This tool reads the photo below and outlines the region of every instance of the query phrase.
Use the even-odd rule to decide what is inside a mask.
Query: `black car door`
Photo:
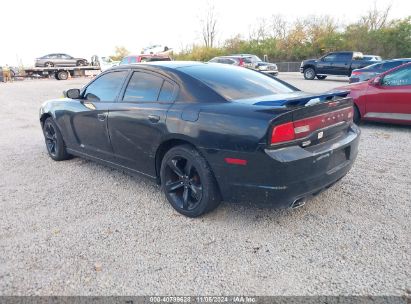
[[[114,152],[117,158],[117,162],[126,167],[151,176],[155,176],[155,156],[156,150],[166,132],[166,120],[167,112],[171,105],[175,97],[179,87],[171,80],[159,74],[150,72],[143,70],[135,70],[129,78],[128,84],[123,90],[122,95],[118,102],[112,107],[109,114],[108,123],[109,133]]]
[[[73,105],[73,109],[70,115],[71,128],[73,132],[74,142],[74,148],[80,152],[105,160],[112,161],[113,150],[108,135],[107,124],[107,120],[109,109],[115,102],[130,71],[127,70],[108,72],[103,74],[94,80],[91,84],[86,87],[82,93],[83,99],[79,100],[77,104]]]
[[[316,73],[319,74],[329,74],[329,73],[333,74],[333,67],[334,61],[336,57],[336,54],[332,53],[329,54],[323,57],[317,62],[316,69]]]

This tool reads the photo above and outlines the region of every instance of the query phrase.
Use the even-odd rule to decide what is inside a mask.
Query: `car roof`
[[[128,55],[123,58],[134,57],[153,57],[164,58],[168,58],[171,56],[166,55],[150,54],[140,54],[136,55]]]
[[[134,63],[136,64],[122,65],[125,67],[129,67],[127,68],[133,67],[146,65],[147,66],[153,66],[164,67],[173,69],[177,69],[190,66],[197,65],[203,65],[206,63],[195,61],[154,61],[155,62]]]

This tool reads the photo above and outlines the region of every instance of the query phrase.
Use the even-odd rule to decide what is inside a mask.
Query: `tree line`
[[[274,15],[268,18],[259,19],[249,32],[248,38],[238,34],[228,39],[216,47],[215,43],[218,30],[218,21],[214,12],[214,7],[209,7],[201,21],[202,44],[194,44],[187,47],[179,53],[174,55],[176,60],[189,60],[206,61],[216,56],[240,53],[246,53],[255,54],[262,57],[266,54],[271,62],[290,61],[299,61],[304,59],[318,57],[330,51],[349,50],[362,52],[366,54],[379,55],[385,58],[396,58],[411,57],[411,17],[395,20],[389,19],[390,6],[380,11],[375,7],[369,11],[356,22],[346,25],[341,25],[333,18],[329,16],[308,16],[289,23],[283,15]]]

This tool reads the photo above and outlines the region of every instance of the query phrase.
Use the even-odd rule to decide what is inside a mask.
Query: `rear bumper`
[[[347,134],[329,141],[312,149],[305,149],[298,146],[287,147],[281,149],[261,151],[246,155],[239,155],[239,158],[249,159],[246,166],[225,165],[214,169],[224,201],[244,201],[273,206],[279,208],[290,208],[294,201],[314,195],[329,187],[346,175],[351,168],[357,156],[360,132],[357,126],[353,124]]]

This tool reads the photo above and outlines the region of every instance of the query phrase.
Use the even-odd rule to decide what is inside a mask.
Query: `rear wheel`
[[[45,121],[43,125],[43,132],[47,149],[48,154],[53,160],[58,161],[65,160],[70,158],[70,154],[67,153],[62,135],[58,128],[56,124],[50,116]]]
[[[316,79],[323,80],[328,76],[322,75],[317,75],[316,77],[318,78]]]
[[[60,71],[57,73],[57,77],[55,77],[59,80],[67,80],[68,78],[68,72],[66,71]]]
[[[183,145],[172,148],[168,151],[163,159],[160,172],[161,178],[162,188],[168,200],[174,209],[185,216],[192,217],[197,217],[212,210],[218,206],[221,200],[219,191],[213,175],[206,161],[198,152],[195,148],[189,145]]]
[[[304,71],[304,78],[307,80],[313,80],[315,78],[316,74],[314,69],[312,68],[306,68]]]

